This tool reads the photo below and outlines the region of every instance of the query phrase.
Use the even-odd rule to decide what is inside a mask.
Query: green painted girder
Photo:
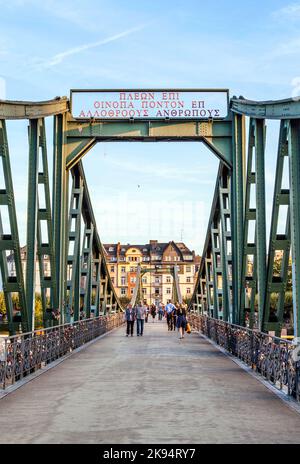
[[[81,275],[80,282],[84,281],[85,283],[84,287],[81,287],[80,291],[83,298],[84,307],[86,311],[86,317],[90,319],[91,313],[92,281],[92,275],[91,277],[92,269],[92,259],[93,247],[92,249],[93,242],[93,238],[94,228],[93,224],[85,224],[85,228],[84,232],[82,249],[81,260]]]
[[[231,244],[231,230],[230,225],[228,228],[228,220],[230,224],[231,222],[230,188],[230,175],[225,173],[220,179],[219,191],[220,213],[220,250],[221,258],[222,280],[222,296],[223,316],[223,320],[231,322],[232,320],[232,301],[231,297],[232,287],[232,282],[229,273],[229,268],[232,264],[232,255],[228,251],[228,240]]]
[[[19,297],[21,311],[22,327],[23,332],[28,332],[30,329],[29,318],[25,293],[24,277],[22,268],[20,246],[14,192],[8,142],[7,137],[6,124],[4,120],[0,120],[0,156],[2,164],[4,179],[4,185],[5,189],[0,191],[0,204],[8,209],[9,225],[9,234],[4,234],[1,214],[0,210],[0,265],[2,281],[10,335],[14,335],[16,330],[15,324],[13,322],[13,312],[12,293],[18,293]],[[7,259],[7,252],[13,253],[15,268],[15,276],[9,275]]]
[[[230,107],[233,112],[254,118],[261,119],[267,119],[288,120],[293,119],[300,118],[300,100],[292,98],[282,100],[272,101],[253,101],[245,99],[241,97],[239,98],[233,97],[230,102]]]
[[[41,152],[42,165],[39,169],[38,176],[38,184],[43,186],[45,202],[45,207],[41,208],[39,198],[38,201],[37,228],[37,252],[39,263],[41,294],[43,312],[44,326],[49,325],[49,318],[47,314],[47,290],[50,290],[50,308],[58,308],[55,260],[53,246],[52,221],[50,192],[48,168],[47,149],[45,125],[44,119],[41,119],[39,127],[39,145]],[[50,264],[50,273],[46,277],[44,268],[45,264],[45,256],[48,256]],[[43,241],[41,224],[42,226],[42,221],[46,221],[47,236],[47,240]]]
[[[288,269],[290,250],[290,212],[288,207],[286,219],[285,234],[281,236],[278,232],[279,220],[279,212],[281,206],[289,206],[289,190],[282,189],[284,166],[284,160],[288,158],[288,128],[286,122],[282,120],[280,128],[277,161],[274,191],[272,215],[269,246],[267,272],[267,278],[266,293],[262,325],[263,331],[267,332],[271,330],[276,332],[276,336],[280,336],[283,323],[284,302],[288,273]],[[280,275],[280,277],[274,276],[274,267],[275,253],[280,250],[283,252]],[[278,301],[276,311],[277,321],[270,321],[271,305],[271,293],[278,293]]]
[[[72,311],[74,315],[74,321],[78,321],[80,314],[80,300],[79,296],[80,278],[80,244],[81,220],[83,196],[83,188],[82,181],[77,172],[73,173],[73,180],[69,210],[68,231],[68,251],[67,260],[68,272],[67,289],[66,289],[68,297],[66,303],[66,311],[65,318],[68,322]],[[73,250],[71,254],[69,254],[69,250]]]
[[[39,119],[31,119],[29,127],[29,152],[28,187],[27,214],[27,244],[26,249],[27,253],[26,266],[26,297],[28,312],[30,331],[34,330],[35,312],[35,294],[36,264],[37,242],[38,207],[38,183],[39,161],[39,129],[41,122]]]
[[[258,307],[258,327],[260,331],[262,328],[266,288],[266,279],[267,275],[266,268],[266,222],[265,199],[265,121],[262,119],[255,119],[255,154],[256,176],[256,224],[257,268]]]
[[[232,259],[233,305],[232,322],[239,324],[240,322],[239,318],[240,316],[239,302],[241,289],[241,274],[243,254],[243,228],[244,222],[245,188],[245,117],[234,113],[233,126],[233,162],[231,187],[232,221]]]
[[[93,257],[92,262],[92,290],[94,290],[95,299],[94,303],[95,317],[98,317],[100,313],[100,290],[101,268],[101,256],[99,252],[99,250],[96,255],[98,257]]]
[[[220,248],[219,246],[220,242],[219,223],[212,224],[211,231],[212,255],[212,264],[211,269],[213,284],[213,317],[217,319],[220,317],[219,297],[218,284],[218,278],[222,272],[218,265],[218,256],[220,256]]]
[[[142,270],[140,265],[137,266],[136,279],[136,284],[134,288],[133,294],[131,299],[130,304],[134,307],[143,299],[142,286],[142,274],[143,276]]]
[[[252,172],[253,155],[255,144],[255,121],[250,118],[249,125],[248,147],[247,166],[246,184],[245,193],[245,211],[243,235],[243,254],[241,274],[241,283],[239,309],[240,312],[239,319],[241,325],[245,325],[245,308],[247,295],[246,290],[247,288],[251,288],[251,293],[249,305],[246,309],[249,309],[249,322],[250,328],[254,328],[255,314],[255,300],[257,285],[257,278],[256,259],[257,261],[256,232],[254,238],[254,242],[249,243],[248,239],[249,227],[250,221],[254,221],[256,230],[256,208],[250,207],[250,198],[252,186],[255,186],[256,180],[256,170]],[[252,275],[248,276],[248,262],[249,256],[253,256],[252,269]]]
[[[120,122],[116,121],[105,121],[101,122],[97,121],[84,122],[72,119],[68,117],[66,136],[68,153],[66,163],[67,169],[73,167],[97,142],[106,141],[180,141],[195,141],[202,142],[225,164],[230,168],[232,165],[232,123],[229,117],[227,120],[199,121],[134,121],[130,122],[124,121]]]
[[[54,116],[53,170],[53,189],[52,193],[53,197],[52,203],[53,211],[53,239],[57,287],[57,294],[58,308],[60,311],[60,323],[65,323],[66,307],[67,303],[66,298],[67,264],[68,242],[68,227],[69,175],[69,171],[65,169],[66,162],[65,158],[66,154],[65,147],[65,113]]]
[[[179,279],[178,266],[176,265],[174,265],[172,274],[173,276],[173,290],[172,299],[173,303],[175,301],[179,303],[180,305],[183,302],[180,288]]]
[[[294,330],[294,334],[296,338],[295,342],[300,343],[300,204],[299,200],[300,196],[300,120],[292,120],[289,122],[288,133],[289,172],[290,184],[290,214],[291,236],[292,264],[293,301]]]

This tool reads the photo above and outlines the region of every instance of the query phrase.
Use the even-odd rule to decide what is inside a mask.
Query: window
[[[134,267],[130,267],[130,272],[134,272]]]
[[[136,277],[131,277],[130,279],[131,283],[135,283],[136,281]]]
[[[171,283],[171,278],[172,277],[168,276],[166,278],[166,283]]]
[[[147,289],[146,288],[142,288],[142,292],[144,296],[147,292]]]
[[[114,247],[109,247],[109,252],[113,252],[114,251]]]
[[[121,272],[124,273],[126,272],[126,270],[125,266],[122,266],[121,268]]]
[[[191,283],[191,277],[187,277],[186,279],[186,283]]]
[[[166,292],[167,294],[171,294],[171,288],[166,288]]]
[[[134,291],[134,289],[132,287],[130,290],[131,295],[133,295]]]
[[[110,269],[112,273],[115,271],[114,266],[111,266]]]
[[[142,283],[147,283],[147,278],[145,277],[142,278]]]
[[[191,288],[187,288],[186,291],[187,294],[191,294]]]
[[[160,283],[160,278],[159,277],[155,277],[155,283],[158,284]]]
[[[191,272],[191,266],[186,266],[186,272]]]
[[[121,288],[121,294],[122,296],[126,295],[126,288]]]
[[[155,288],[155,294],[158,295],[159,295],[160,291],[159,292],[159,288]]]
[[[121,285],[125,285],[126,284],[126,280],[125,277],[121,277]]]

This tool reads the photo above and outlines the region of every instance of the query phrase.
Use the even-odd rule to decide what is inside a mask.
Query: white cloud
[[[66,50],[55,55],[52,58],[44,60],[39,66],[43,68],[48,68],[59,64],[63,62],[67,57],[78,54],[87,50],[101,46],[102,46],[128,36],[135,32],[142,30],[146,25],[139,25],[139,26],[129,29],[117,34],[115,34],[104,39],[94,42],[85,44]]]
[[[290,20],[296,20],[300,19],[300,3],[293,3],[274,11],[272,14],[273,18],[283,20],[289,19]]]

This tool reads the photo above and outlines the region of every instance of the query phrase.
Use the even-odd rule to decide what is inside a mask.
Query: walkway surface
[[[195,333],[188,335],[182,340],[178,340],[177,333],[167,331],[166,322],[149,322],[145,327],[144,337],[125,338],[124,326],[92,344],[52,369],[0,400],[0,443],[145,443],[298,443],[300,439],[300,415],[293,411],[263,385],[208,342]]]

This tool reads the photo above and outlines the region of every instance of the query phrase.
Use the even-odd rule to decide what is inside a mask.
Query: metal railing
[[[42,368],[56,360],[70,353],[77,348],[105,333],[123,324],[124,320],[124,313],[117,313],[107,316],[100,316],[96,318],[87,319],[70,324],[66,324],[9,337],[4,338],[0,343],[0,388],[4,389],[18,381]]]
[[[206,336],[234,356],[238,358],[278,389],[282,390],[290,396],[294,397],[299,402],[300,400],[299,376],[300,370],[300,363],[293,360],[292,354],[295,347],[290,341],[269,335],[258,331],[232,324],[206,316],[189,313],[189,322],[193,328]]]

